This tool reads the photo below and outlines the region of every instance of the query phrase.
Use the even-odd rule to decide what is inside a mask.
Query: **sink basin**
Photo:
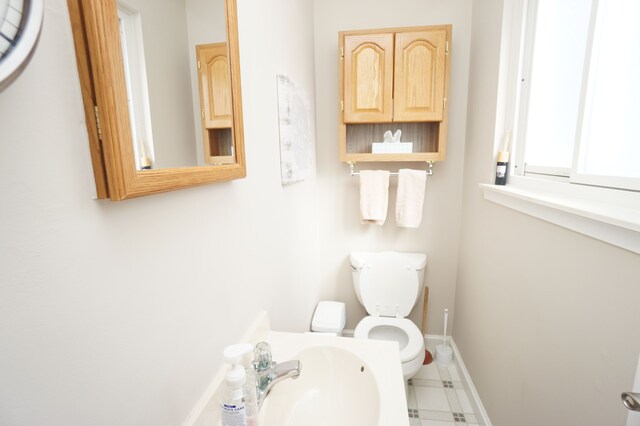
[[[378,385],[371,369],[362,359],[351,352],[334,346],[316,346],[302,350],[291,358],[301,360],[302,370],[299,378],[278,383],[267,396],[261,409],[260,424],[265,426],[288,425],[298,425],[313,426],[330,425],[334,426],[375,425],[379,424],[380,400]]]
[[[409,426],[409,421],[399,351],[397,342],[329,336],[315,333],[299,333],[279,332],[270,330],[265,312],[259,317],[245,341],[255,344],[263,340],[270,343],[274,362],[282,362],[298,359],[302,365],[300,376],[296,379],[285,379],[274,385],[262,404],[259,416],[260,426]],[[188,426],[220,426],[220,400],[227,366],[223,366],[207,391],[183,425]]]

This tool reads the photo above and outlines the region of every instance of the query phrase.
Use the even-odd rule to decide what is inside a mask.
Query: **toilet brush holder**
[[[435,359],[438,365],[444,366],[448,366],[452,362],[453,356],[453,352],[451,347],[447,345],[447,329],[448,313],[448,309],[444,309],[444,330],[442,343],[437,345],[435,353]]]
[[[450,365],[453,359],[453,353],[452,348],[445,344],[440,344],[436,346],[435,359],[438,365],[445,366]]]

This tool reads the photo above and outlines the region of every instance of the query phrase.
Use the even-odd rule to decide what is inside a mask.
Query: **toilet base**
[[[425,353],[423,349],[420,355],[416,358],[412,360],[407,362],[403,362],[402,365],[403,376],[405,383],[409,379],[416,375],[423,364],[425,357]]]

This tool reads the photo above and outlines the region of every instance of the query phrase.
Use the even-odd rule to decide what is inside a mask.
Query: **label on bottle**
[[[506,173],[507,166],[505,165],[497,165],[496,173],[496,177],[501,178],[505,177]]]
[[[221,408],[222,408],[221,418],[223,426],[247,426],[245,408],[244,404],[239,404],[235,405],[229,404],[222,404]]]

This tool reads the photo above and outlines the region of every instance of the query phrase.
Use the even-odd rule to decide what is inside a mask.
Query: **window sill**
[[[488,184],[480,184],[485,199],[504,206],[622,248],[640,254],[640,193],[634,192],[592,187],[510,175],[509,185],[499,186]]]

